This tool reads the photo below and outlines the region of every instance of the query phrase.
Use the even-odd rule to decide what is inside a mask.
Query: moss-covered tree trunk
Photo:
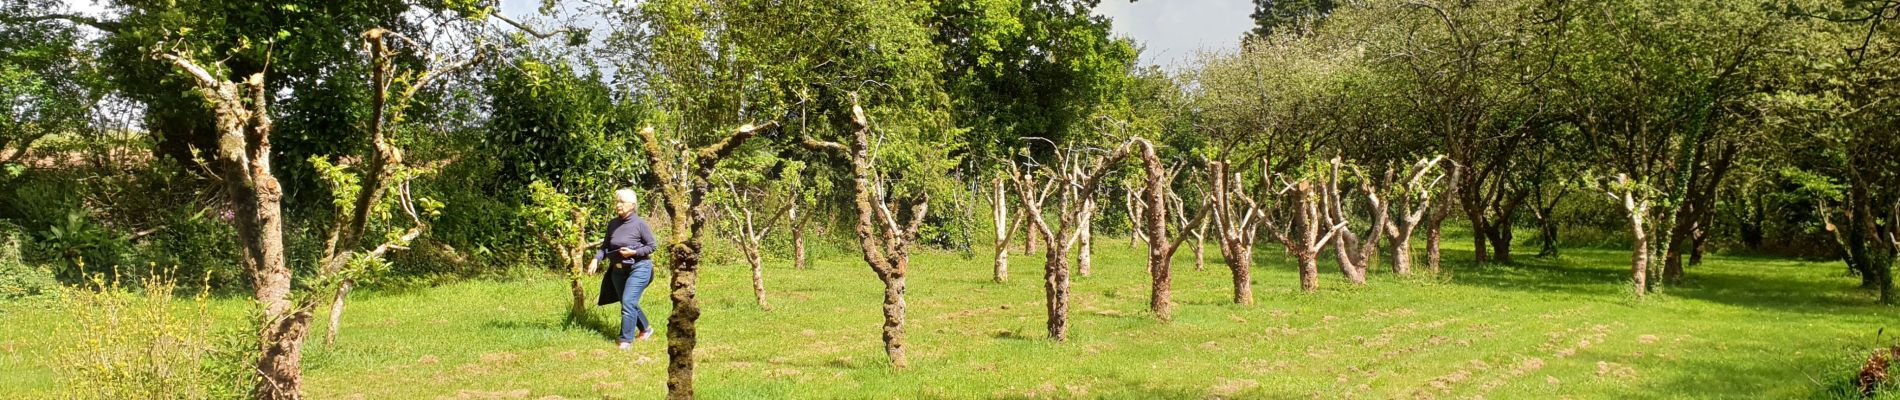
[[[301,350],[312,316],[308,309],[296,306],[289,298],[293,274],[285,264],[281,206],[282,190],[272,170],[270,136],[273,128],[263,73],[252,74],[240,82],[223,81],[185,56],[161,52],[159,56],[192,80],[198,92],[211,108],[220,140],[210,165],[225,185],[224,193],[233,208],[234,223],[241,247],[240,264],[252,281],[254,299],[262,309],[259,356],[253,368],[259,377],[251,396],[258,399],[301,399]]]
[[[894,368],[904,368],[909,365],[905,351],[906,285],[910,248],[928,212],[928,196],[922,193],[907,195],[888,193],[888,188],[881,186],[870,136],[871,126],[861,107],[857,106],[853,97],[852,119],[858,126],[851,136],[849,144],[817,140],[810,137],[801,137],[801,144],[809,149],[845,156],[849,162],[853,178],[854,206],[857,212],[855,231],[865,261],[884,286],[882,312],[884,319],[881,329],[885,350]],[[908,216],[901,216],[893,208],[910,211]]]
[[[1025,218],[1032,232],[1041,232],[1046,241],[1044,288],[1047,316],[1046,323],[1050,337],[1058,342],[1068,339],[1068,305],[1071,280],[1067,261],[1069,248],[1074,242],[1084,201],[1096,194],[1102,176],[1111,170],[1112,166],[1127,155],[1133,142],[1130,141],[1085,168],[1077,152],[1056,148],[1056,161],[1042,171],[1057,185],[1057,222],[1053,227],[1049,224],[1044,211],[1032,204],[1039,196],[1033,175],[1036,171],[1025,173],[1010,163],[1011,178],[1025,207]]]
[[[703,228],[708,217],[702,212],[710,185],[708,179],[720,161],[730,154],[759,131],[777,127],[776,121],[758,127],[748,124],[737,129],[729,136],[701,148],[693,149],[670,148],[659,140],[651,126],[640,130],[644,150],[659,184],[667,210],[668,237],[666,245],[669,280],[669,298],[673,307],[667,321],[667,347],[668,355],[667,398],[679,400],[694,398],[694,354],[697,344],[696,322],[701,313],[697,297],[697,275],[702,253]]]

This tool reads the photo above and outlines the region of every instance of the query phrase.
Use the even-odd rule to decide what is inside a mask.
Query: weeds
[[[83,287],[62,292],[60,305],[70,321],[58,327],[60,337],[69,338],[57,351],[65,397],[113,399],[227,399],[247,396],[253,377],[246,361],[256,347],[243,330],[215,331],[207,285],[202,285],[188,303],[175,302],[173,295],[180,288],[170,271],[140,278],[129,288],[115,272],[109,279],[104,273],[89,274]]]

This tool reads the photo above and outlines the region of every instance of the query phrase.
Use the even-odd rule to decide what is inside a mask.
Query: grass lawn
[[[785,260],[769,259],[766,274],[774,311],[757,309],[743,264],[712,265],[702,271],[698,390],[703,398],[1315,398],[1815,398],[1846,384],[1881,328],[1900,328],[1900,308],[1879,306],[1838,263],[1719,256],[1689,270],[1691,282],[1642,301],[1628,295],[1626,251],[1571,249],[1557,262],[1520,255],[1518,265],[1473,269],[1457,261],[1446,278],[1405,278],[1379,272],[1366,287],[1349,287],[1330,261],[1322,261],[1322,292],[1300,295],[1290,259],[1264,246],[1256,275],[1257,305],[1232,306],[1228,273],[1210,245],[1208,269],[1196,271],[1186,250],[1175,266],[1176,322],[1161,324],[1146,314],[1147,278],[1140,250],[1106,237],[1097,250],[1094,275],[1075,280],[1070,342],[1045,340],[1040,256],[1012,255],[1012,281],[992,284],[989,260],[936,253],[917,255],[909,278],[908,370],[889,369],[879,341],[881,285],[861,261],[846,257],[818,260],[810,270],[793,270]],[[551,277],[518,281],[475,281],[407,291],[357,291],[338,344],[327,347],[315,339],[306,349],[307,392],[314,398],[659,398],[664,390],[664,341],[640,342],[630,353],[614,349],[608,332],[563,324],[565,282]],[[0,305],[0,398],[56,397],[60,384],[49,354],[55,346],[57,314],[48,307]],[[656,283],[643,303],[662,327],[669,306],[662,283]],[[220,313],[236,319],[249,302],[236,298],[217,300]],[[1469,242],[1447,243],[1449,260],[1469,260]],[[617,327],[617,307],[599,307],[597,314]]]

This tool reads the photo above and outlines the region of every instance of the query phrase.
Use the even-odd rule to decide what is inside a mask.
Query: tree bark
[[[1445,201],[1439,203],[1428,219],[1427,226],[1427,264],[1429,271],[1434,275],[1441,274],[1441,255],[1442,225],[1444,220],[1450,217],[1453,211],[1453,202]],[[1451,168],[1446,190],[1442,196],[1449,198],[1456,198],[1464,190],[1460,183],[1460,176],[1464,169],[1455,165]]]
[[[1032,255],[1039,251],[1038,243],[1043,239],[1042,234],[1032,229],[1031,231],[1025,232],[1023,245],[1024,247],[1023,251],[1025,255]]]
[[[1411,274],[1413,259],[1413,248],[1411,242],[1413,232],[1409,230],[1403,230],[1398,232],[1392,243],[1394,258],[1392,262],[1395,274],[1403,276]]]
[[[1320,188],[1322,217],[1325,225],[1348,225],[1349,221],[1344,212],[1343,194],[1339,188],[1341,169],[1341,159],[1333,158],[1325,186]],[[1343,275],[1354,285],[1362,285],[1366,283],[1365,271],[1361,266],[1356,254],[1351,252],[1359,246],[1359,236],[1349,228],[1332,237],[1332,243],[1335,250],[1336,260]]]
[[[1352,252],[1359,247],[1360,237],[1349,228],[1332,237],[1337,261],[1343,275],[1354,285],[1366,285],[1366,270],[1363,266],[1358,254]],[[1342,225],[1349,226],[1349,220],[1344,211],[1344,193],[1338,188],[1342,173],[1341,158],[1332,158],[1330,172],[1325,186],[1321,188],[1321,206],[1325,225]]]
[[[810,137],[801,137],[801,144],[806,148],[846,156],[852,169],[854,201],[858,216],[855,232],[866,263],[884,285],[882,338],[885,350],[894,368],[907,368],[908,360],[905,352],[906,284],[910,248],[928,212],[928,196],[922,193],[913,196],[879,195],[887,192],[878,186],[881,179],[877,172],[870,136],[870,123],[853,95],[852,120],[860,127],[852,133],[849,144],[817,140]],[[903,225],[899,225],[899,215],[891,209],[893,205],[909,209],[910,214]]]
[[[1146,235],[1149,239],[1148,258],[1148,267],[1151,278],[1150,310],[1159,320],[1172,321],[1172,308],[1171,291],[1172,287],[1171,264],[1173,256],[1188,236],[1189,226],[1199,223],[1205,218],[1208,207],[1201,207],[1201,213],[1191,220],[1182,220],[1175,233],[1170,234],[1167,223],[1169,207],[1168,202],[1171,184],[1175,174],[1167,172],[1150,141],[1134,137],[1133,142],[1141,148],[1138,154],[1146,177],[1142,195],[1145,211],[1141,216],[1148,231]],[[1177,198],[1173,205],[1177,214],[1184,212],[1184,203]]]
[[[1297,213],[1296,223],[1300,228],[1300,248],[1294,250],[1298,258],[1301,287],[1302,292],[1310,293],[1316,292],[1319,288],[1317,265],[1317,255],[1326,243],[1317,232],[1323,215],[1318,202],[1314,198],[1311,186],[1306,182],[1300,182],[1295,190],[1295,202],[1300,209]]]
[[[282,190],[271,169],[272,150],[269,139],[273,126],[269,113],[263,73],[249,75],[243,82],[228,82],[215,77],[191,60],[177,54],[161,53],[160,57],[194,80],[196,89],[211,106],[220,137],[212,165],[227,186],[224,192],[233,207],[234,223],[243,252],[239,263],[252,279],[254,300],[264,309],[260,333],[260,354],[254,368],[259,378],[253,389],[252,397],[258,399],[301,399],[301,348],[312,316],[307,309],[294,308],[289,298],[293,274],[285,265],[281,207]]]
[[[1646,280],[1648,273],[1648,264],[1650,259],[1648,238],[1642,213],[1631,212],[1629,218],[1632,225],[1632,231],[1634,243],[1632,266],[1633,290],[1639,298],[1646,294]]]
[[[1124,202],[1126,213],[1129,219],[1129,233],[1130,247],[1134,247],[1147,240],[1144,236],[1146,231],[1141,225],[1141,221],[1137,216],[1142,214],[1141,204],[1134,189],[1131,187],[1124,191],[1125,195]]]
[[[1700,247],[1699,232],[1707,229],[1708,216],[1713,214],[1714,202],[1720,186],[1732,162],[1736,149],[1735,145],[1728,145],[1711,161],[1706,173],[1700,168],[1693,169],[1686,183],[1692,186],[1686,189],[1687,196],[1677,213],[1677,222],[1669,232],[1663,257],[1664,264],[1663,279],[1665,283],[1673,284],[1681,282],[1686,272],[1683,267],[1682,256],[1685,251],[1697,252],[1697,258],[1691,263],[1699,263],[1699,250],[1684,248],[1692,244],[1696,247]]]
[[[1380,241],[1386,234],[1392,223],[1389,191],[1394,183],[1396,171],[1388,164],[1379,180],[1375,182],[1366,175],[1356,166],[1350,167],[1360,183],[1361,190],[1367,198],[1368,210],[1372,215],[1371,223],[1357,251],[1355,262],[1362,278],[1368,274],[1370,267],[1378,262]]]
[[[694,354],[697,344],[697,320],[701,313],[697,297],[697,270],[701,261],[703,230],[707,217],[703,211],[706,195],[710,187],[709,178],[719,162],[760,131],[777,127],[777,122],[768,122],[762,126],[744,125],[725,138],[698,149],[666,148],[650,126],[639,131],[645,152],[655,176],[659,177],[667,212],[670,239],[667,243],[670,297],[672,309],[667,321],[668,357],[667,398],[677,400],[694,399]],[[685,154],[690,164],[677,166],[674,155]],[[691,168],[678,174],[675,170]]]
[[[1529,191],[1520,188],[1512,189],[1507,189],[1511,184],[1499,189],[1505,190],[1507,194],[1497,197],[1492,204],[1492,218],[1486,222],[1487,228],[1488,241],[1492,246],[1491,259],[1497,263],[1508,264],[1514,262],[1511,249],[1514,244],[1514,233],[1516,213],[1525,199],[1530,195]]]
[[[1488,234],[1489,228],[1486,224],[1485,216],[1482,211],[1474,212],[1467,211],[1467,218],[1471,226],[1471,234],[1473,242],[1473,260],[1474,264],[1482,265],[1490,261],[1490,247],[1488,243]]]
[[[1540,229],[1539,235],[1541,247],[1537,257],[1544,258],[1557,257],[1561,254],[1558,239],[1558,223],[1554,217],[1555,205],[1554,200],[1552,205],[1545,206],[1541,205],[1535,210]]]
[[[751,270],[752,284],[756,302],[762,310],[770,310],[762,269],[763,242],[781,219],[794,208],[799,199],[795,194],[789,197],[788,201],[771,211],[769,216],[762,220],[753,210],[766,202],[767,192],[772,189],[752,186],[742,188],[733,182],[727,180],[727,190],[730,195],[724,205],[729,222],[727,231],[729,238],[742,252]]]
[[[1412,272],[1414,260],[1411,240],[1418,226],[1430,218],[1435,217],[1432,188],[1449,175],[1440,174],[1429,182],[1420,182],[1444,157],[1439,156],[1434,158],[1419,161],[1406,171],[1403,189],[1391,200],[1401,216],[1387,223],[1385,233],[1392,241],[1393,253],[1393,270],[1395,274],[1408,275]]]
[[[1251,274],[1253,243],[1262,214],[1256,201],[1246,195],[1242,185],[1237,180],[1237,174],[1230,172],[1226,161],[1211,161],[1209,165],[1209,173],[1213,186],[1211,192],[1214,198],[1213,213],[1217,236],[1223,259],[1229,268],[1233,284],[1234,303],[1244,305],[1253,305]]]
[[[1205,261],[1204,242],[1206,229],[1208,225],[1205,221],[1196,226],[1193,232],[1194,242],[1193,253],[1195,261],[1195,267],[1196,271],[1201,271],[1205,269]]]
[[[810,217],[801,211],[802,199],[795,195],[790,209],[791,227],[791,233],[793,244],[793,260],[795,269],[804,270],[809,268],[807,257],[807,251],[805,243],[805,229]]]
[[[991,179],[994,192],[992,199],[992,217],[994,234],[993,251],[993,281],[999,283],[1005,282],[1008,277],[1008,250],[1013,234],[1019,229],[1018,220],[1010,220],[1007,212],[1008,206],[1006,191],[1003,180],[999,172],[999,177]]]
[[[770,310],[771,308],[768,303],[766,290],[762,270],[762,258],[759,249],[754,245],[742,246],[742,251],[744,252],[751,271],[752,286],[758,306],[763,310]]]
[[[1068,337],[1068,303],[1071,285],[1067,262],[1067,253],[1077,234],[1079,210],[1084,200],[1095,195],[1102,176],[1110,170],[1109,166],[1113,165],[1126,156],[1133,141],[1121,146],[1086,169],[1075,152],[1056,149],[1057,160],[1048,173],[1058,186],[1057,214],[1058,222],[1054,228],[1049,225],[1042,210],[1029,204],[1036,199],[1033,182],[1011,164],[1012,178],[1016,185],[1020,197],[1025,203],[1025,215],[1032,232],[1039,232],[1047,239],[1048,251],[1045,255],[1045,276],[1044,285],[1049,336],[1055,341],[1066,341]]]
[[[1078,246],[1076,252],[1077,271],[1081,277],[1089,277],[1092,272],[1092,222],[1096,205],[1096,200],[1092,198],[1084,198],[1078,217]]]
[[[1016,234],[1034,234],[1033,229],[1026,233],[1023,226],[1027,217],[1018,214],[1012,218],[1008,215],[1009,204],[1005,180],[1012,179],[999,172],[992,182],[995,192],[992,199],[992,219],[995,232],[994,256],[995,262],[993,280],[998,283],[1006,282],[1008,275],[1008,247]],[[1032,193],[1036,198],[1026,200],[1024,208],[1033,207],[1040,210],[1046,199],[1054,188],[1054,181],[1044,182],[1041,188]]]
[[[1632,258],[1633,293],[1639,297],[1644,297],[1648,291],[1649,264],[1651,259],[1649,238],[1646,218],[1650,211],[1650,200],[1644,188],[1631,180],[1627,174],[1619,174],[1614,186],[1604,190],[1612,199],[1621,203],[1630,222],[1633,241]]]

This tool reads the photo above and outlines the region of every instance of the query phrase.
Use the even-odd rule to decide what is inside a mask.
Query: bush
[[[23,260],[21,250],[23,238],[19,228],[0,220],[0,302],[40,296],[56,292],[59,285],[53,276],[52,272],[44,268],[29,265]]]
[[[173,294],[178,284],[168,275],[154,275],[139,280],[136,290],[129,290],[115,277],[108,281],[104,274],[91,274],[85,288],[67,291],[60,303],[72,320],[58,327],[60,337],[75,338],[57,352],[64,386],[70,398],[232,399],[247,397],[255,377],[249,367],[257,344],[245,328],[214,332],[208,288],[201,290],[186,307],[178,307]]]

